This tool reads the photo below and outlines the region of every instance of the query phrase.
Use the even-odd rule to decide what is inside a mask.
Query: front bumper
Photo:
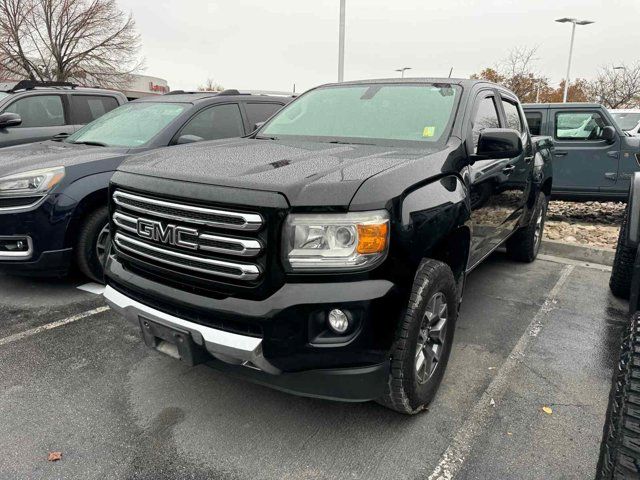
[[[205,349],[214,358],[207,362],[213,368],[274,388],[299,395],[345,401],[368,401],[382,396],[389,371],[389,360],[377,364],[358,367],[315,369],[297,372],[283,372],[271,363],[264,355],[262,347],[263,338],[239,334],[213,328],[182,319],[145,305],[107,285],[104,295],[111,308],[125,317],[136,325],[140,325],[141,318],[153,321],[169,328],[188,332],[195,343]]]

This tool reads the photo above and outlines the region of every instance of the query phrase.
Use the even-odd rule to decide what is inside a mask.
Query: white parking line
[[[508,358],[499,370],[493,380],[484,392],[467,419],[462,426],[456,433],[452,441],[441,457],[439,463],[429,476],[427,480],[451,480],[462,467],[476,440],[488,424],[495,411],[494,405],[503,397],[510,382],[510,377],[516,367],[524,356],[525,351],[533,338],[537,337],[544,324],[548,313],[552,310],[557,296],[576,265],[568,265],[562,269],[560,277],[547,296],[544,302],[511,352]]]
[[[87,311],[47,324],[37,327],[18,333],[2,338],[0,338],[0,346],[2,346],[37,334],[41,332],[53,329],[82,319],[105,311],[110,308],[107,306],[103,306]]]

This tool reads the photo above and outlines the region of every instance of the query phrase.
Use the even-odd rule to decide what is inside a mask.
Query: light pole
[[[338,65],[338,82],[343,82],[344,78],[344,65],[345,31],[345,6],[346,0],[340,0],[340,9],[339,32],[339,42]]]
[[[565,78],[565,82],[563,98],[563,102],[566,103],[567,101],[569,82],[571,64],[576,25],[586,25],[594,23],[593,21],[585,20],[579,20],[575,18],[562,18],[554,21],[561,23],[572,23],[572,31],[570,45],[568,62],[567,69],[567,73]]]
[[[401,73],[401,78],[404,78],[404,74],[406,70],[410,70],[412,68],[410,67],[403,67],[394,71],[399,72]]]

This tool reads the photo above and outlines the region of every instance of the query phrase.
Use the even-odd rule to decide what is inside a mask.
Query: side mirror
[[[199,142],[204,140],[203,138],[195,135],[191,135],[187,134],[188,135],[182,135],[177,139],[176,144],[176,145],[180,145],[194,143]]]
[[[604,140],[609,143],[613,143],[615,141],[617,134],[616,136],[616,131],[614,127],[612,126],[605,126],[602,131],[601,135],[601,139]]]
[[[259,122],[254,124],[253,131],[254,132],[260,128],[266,123],[264,122]]]
[[[521,155],[524,151],[520,132],[514,129],[496,128],[487,128],[480,133],[475,159],[497,159],[512,158]]]
[[[19,125],[23,122],[19,114],[8,112],[4,113],[0,114],[0,128],[5,128]]]

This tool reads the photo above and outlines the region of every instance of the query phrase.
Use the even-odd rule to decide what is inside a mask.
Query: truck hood
[[[0,177],[38,169],[61,166],[72,170],[76,167],[91,167],[91,173],[99,173],[103,171],[114,171],[127,153],[128,149],[117,147],[104,147],[83,145],[51,141],[8,147],[0,149]]]
[[[245,139],[211,141],[159,150],[131,157],[119,167],[119,171],[148,176],[211,185],[275,192],[284,195],[292,206],[347,206],[360,186],[369,178],[387,170],[434,153],[442,148],[404,148],[368,145],[336,144],[296,141]],[[440,172],[434,164],[434,176]]]

